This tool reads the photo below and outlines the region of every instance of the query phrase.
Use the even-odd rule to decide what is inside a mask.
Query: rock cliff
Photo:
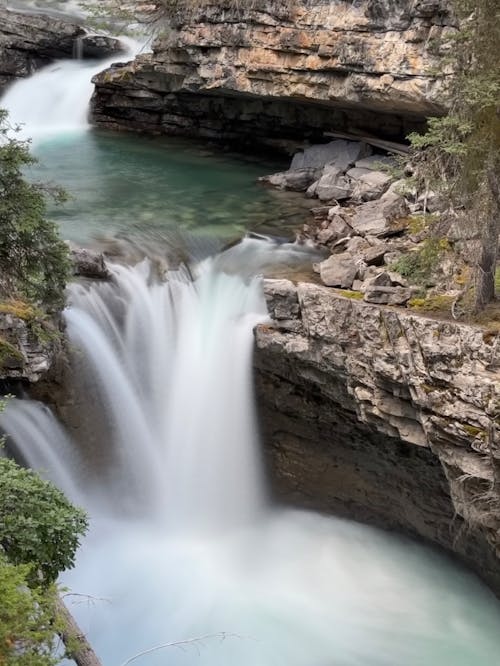
[[[0,392],[5,393],[12,385],[25,384],[34,384],[45,379],[54,366],[61,349],[61,337],[56,327],[58,322],[46,318],[40,322],[35,320],[31,321],[22,316],[11,313],[0,311]]]
[[[500,335],[469,326],[421,317],[402,309],[380,307],[338,295],[334,290],[314,284],[274,280],[265,283],[272,324],[256,329],[258,385],[263,431],[278,494],[305,506],[412,533],[456,552],[500,593]]]
[[[153,53],[140,56],[129,65],[112,67],[95,78],[96,90],[93,101],[93,120],[103,126],[226,140],[273,141],[288,139],[320,139],[325,132],[340,131],[371,133],[391,139],[401,139],[412,129],[421,125],[425,115],[442,113],[441,84],[430,73],[437,62],[440,43],[454,28],[445,0],[363,0],[354,3],[337,0],[256,0],[248,4],[228,1],[198,3],[192,13],[172,16],[168,27],[153,45]]]

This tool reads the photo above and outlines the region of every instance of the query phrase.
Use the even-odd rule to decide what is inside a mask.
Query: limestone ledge
[[[307,0],[284,1],[258,0],[249,7],[234,9],[224,3],[208,3],[173,21],[154,43],[152,53],[140,56],[127,66],[111,68],[95,78],[96,90],[93,101],[94,122],[105,126],[212,137],[231,138],[245,133],[259,136],[258,126],[270,136],[292,136],[294,129],[303,136],[315,129],[371,131],[386,137],[400,137],[426,116],[443,112],[442,84],[433,73],[439,60],[439,44],[456,30],[445,0],[365,0],[358,2]]]
[[[294,284],[287,280],[265,280],[265,291],[272,322],[256,329],[256,356],[269,423],[263,427],[268,441],[275,439],[278,473],[303,505],[306,493],[318,495],[307,505],[337,512],[340,505],[343,515],[411,531],[453,550],[475,567],[500,593],[500,335],[488,333],[481,328],[422,317],[401,309],[373,305],[343,296],[329,288],[309,283]],[[321,483],[348,485],[349,489],[321,488]],[[327,471],[340,466],[342,472]],[[360,495],[364,483],[369,490]],[[291,386],[281,393],[283,383]]]

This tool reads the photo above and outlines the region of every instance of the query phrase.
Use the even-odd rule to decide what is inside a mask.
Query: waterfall
[[[7,110],[12,124],[21,126],[20,137],[31,138],[36,142],[57,134],[81,131],[88,129],[88,106],[93,90],[92,77],[105,69],[118,59],[124,61],[131,60],[139,50],[139,45],[129,38],[121,37],[121,41],[128,49],[126,53],[102,61],[72,60],[59,60],[43,68],[28,78],[19,80],[10,87],[0,100],[0,107]]]
[[[330,663],[340,666],[471,666],[490,666],[498,656],[500,612],[496,601],[472,576],[426,548],[351,522],[298,511],[276,509],[266,499],[262,482],[251,386],[252,327],[266,317],[259,279],[251,276],[272,258],[294,253],[291,247],[250,240],[190,269],[171,270],[163,280],[161,266],[146,260],[134,267],[111,265],[112,282],[72,285],[66,316],[76,387],[74,401],[80,408],[85,441],[79,445],[69,439],[47,409],[33,403],[12,401],[0,421],[19,457],[44,472],[91,512],[92,528],[81,549],[75,571],[66,573],[62,581],[76,592],[101,599],[91,606],[70,606],[105,663],[118,664],[145,650],[142,662],[149,665],[191,666],[195,661],[206,666],[323,666]],[[158,646],[188,639],[184,651],[163,649]]]
[[[136,266],[110,265],[111,282],[72,284],[65,314],[74,382],[70,398],[80,415],[72,436],[68,435],[47,408],[35,402],[11,400],[0,418],[0,425],[8,436],[9,452],[56,483],[74,502],[88,509],[92,527],[79,552],[75,570],[65,573],[61,582],[79,595],[92,595],[95,603],[69,606],[105,664],[120,666],[142,652],[137,662],[146,666],[285,666],[491,666],[498,662],[500,614],[498,603],[476,578],[424,546],[348,521],[273,506],[265,494],[252,392],[252,355],[253,327],[267,318],[259,274],[266,265],[302,263],[306,247],[249,239],[218,256],[165,274],[159,260],[141,262]],[[41,139],[87,129],[87,106],[92,90],[91,77],[111,63],[59,62],[14,85],[1,102],[15,123],[25,123],[24,135]],[[182,650],[161,647],[176,641],[184,641]]]

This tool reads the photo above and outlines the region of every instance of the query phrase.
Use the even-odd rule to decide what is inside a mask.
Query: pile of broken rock
[[[312,209],[314,221],[304,227],[301,237],[310,239],[329,250],[331,255],[315,267],[325,285],[359,292],[367,302],[394,305],[404,305],[418,289],[409,285],[404,278],[390,268],[399,257],[415,248],[415,243],[405,235],[409,215],[423,211],[425,205],[428,212],[434,203],[431,197],[425,203],[404,190],[404,182],[391,175],[397,165],[394,158],[386,154],[373,152],[372,147],[363,142],[338,139],[326,144],[311,146],[294,156],[289,170],[261,178],[261,182],[283,189],[304,192],[306,197],[319,199],[321,205]]]

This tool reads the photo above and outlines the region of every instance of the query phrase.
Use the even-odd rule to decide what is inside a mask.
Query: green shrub
[[[411,282],[424,286],[430,286],[433,284],[432,277],[435,270],[437,269],[442,253],[449,249],[449,242],[445,239],[440,239],[431,237],[424,240],[417,250],[402,256],[392,265],[392,269],[404,277],[408,278]]]
[[[46,197],[51,196],[57,201],[64,200],[64,195],[59,189],[29,182],[22,171],[37,161],[30,153],[29,142],[18,140],[8,122],[6,111],[0,110],[0,295],[27,298],[50,308],[61,305],[70,267],[67,245],[60,239],[56,224],[46,218]]]

